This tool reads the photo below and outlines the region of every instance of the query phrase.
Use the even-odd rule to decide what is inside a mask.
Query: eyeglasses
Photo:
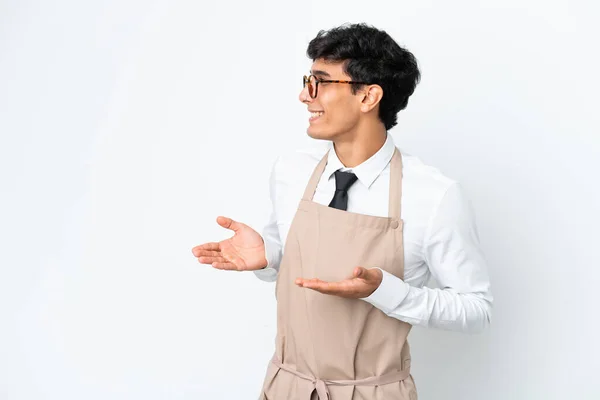
[[[369,84],[365,82],[352,81],[342,80],[323,80],[318,78],[313,75],[305,76],[304,74],[303,79],[303,88],[308,87],[308,92],[311,98],[316,98],[318,94],[318,89],[319,83],[334,83],[355,84]]]

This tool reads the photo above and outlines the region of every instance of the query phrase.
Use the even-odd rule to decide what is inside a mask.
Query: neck
[[[337,138],[333,141],[334,149],[339,159],[344,166],[348,168],[356,167],[371,157],[380,150],[386,141],[387,132],[382,124],[373,129],[361,129],[360,132],[353,135],[344,135],[344,137]]]

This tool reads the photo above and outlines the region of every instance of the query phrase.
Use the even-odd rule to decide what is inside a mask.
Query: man
[[[417,392],[410,370],[410,353],[407,337],[412,325],[478,333],[490,323],[492,300],[489,281],[471,206],[459,184],[421,161],[397,148],[387,131],[397,124],[397,113],[405,107],[420,78],[415,57],[402,48],[385,32],[363,24],[353,24],[321,32],[308,44],[307,55],[313,62],[310,75],[304,77],[304,86],[298,98],[311,113],[307,133],[311,138],[329,141],[328,151],[297,152],[277,158],[271,173],[272,216],[261,235],[245,224],[223,217],[216,218],[220,225],[234,231],[233,238],[194,247],[192,251],[199,261],[219,269],[252,271],[263,281],[276,281],[277,311],[277,333],[275,354],[267,369],[261,399],[343,400],[358,399],[417,399]],[[440,284],[442,289],[423,287],[432,274]]]

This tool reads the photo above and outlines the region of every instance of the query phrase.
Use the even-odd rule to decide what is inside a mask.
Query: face
[[[299,93],[299,100],[306,105],[309,112],[309,126],[307,130],[308,135],[315,139],[332,140],[343,135],[351,135],[356,129],[361,117],[361,100],[363,96],[360,91],[353,95],[351,89],[352,84],[336,83],[318,83],[317,98],[311,98],[306,87]],[[352,80],[350,76],[343,72],[343,64],[327,62],[319,59],[312,64],[310,73],[322,80]]]

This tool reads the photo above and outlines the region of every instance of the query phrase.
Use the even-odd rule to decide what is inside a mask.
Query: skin
[[[312,99],[305,87],[299,94],[299,101],[306,105],[308,110],[325,112],[318,119],[309,122],[307,134],[316,140],[332,140],[337,156],[345,167],[355,167],[374,155],[384,144],[386,137],[386,128],[378,116],[379,104],[383,95],[383,89],[378,85],[364,85],[356,94],[352,94],[351,85],[339,83],[320,83],[317,98]],[[199,262],[223,270],[246,271],[262,269],[267,265],[263,237],[249,226],[220,215],[216,222],[221,226],[234,232],[234,236],[220,242],[205,243],[194,247],[192,252]],[[382,282],[382,273],[379,269],[356,266],[351,276],[339,282],[328,282],[313,278],[297,277],[294,282],[297,286],[317,291],[321,293],[348,298],[364,298],[372,294]],[[311,66],[311,73],[321,79],[340,80],[353,80],[344,72],[342,63],[316,59]]]

